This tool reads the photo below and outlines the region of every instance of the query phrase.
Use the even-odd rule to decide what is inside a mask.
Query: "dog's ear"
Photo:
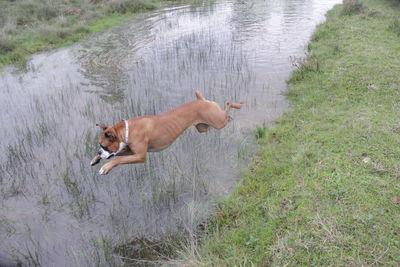
[[[108,127],[102,123],[97,124],[95,125],[98,126],[104,130]]]
[[[104,136],[112,141],[114,141],[116,138],[116,134],[112,132],[106,132],[105,131]]]

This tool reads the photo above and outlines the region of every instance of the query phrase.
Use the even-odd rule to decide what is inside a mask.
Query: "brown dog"
[[[227,102],[223,111],[216,102],[206,100],[197,90],[196,93],[197,100],[183,104],[176,108],[160,115],[148,116],[144,116],[119,122],[113,126],[106,126],[103,124],[96,124],[103,129],[104,133],[100,136],[99,141],[101,148],[98,155],[92,159],[91,164],[92,166],[96,164],[103,158],[109,158],[113,156],[126,156],[124,157],[115,158],[102,166],[99,172],[101,174],[108,174],[111,169],[121,164],[142,163],[146,161],[147,152],[154,152],[163,150],[169,146],[189,127],[194,125],[200,133],[208,131],[210,126],[217,129],[224,128],[230,119],[229,113],[231,108],[239,109],[244,105],[242,104]]]

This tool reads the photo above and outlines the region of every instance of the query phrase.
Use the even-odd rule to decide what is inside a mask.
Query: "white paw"
[[[105,175],[106,173],[103,167],[101,167],[99,171],[100,176],[101,175]]]

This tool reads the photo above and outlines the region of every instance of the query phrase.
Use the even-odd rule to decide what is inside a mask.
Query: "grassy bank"
[[[89,34],[100,31],[122,22],[125,19],[135,13],[153,9],[156,7],[156,0],[47,0],[4,0],[0,2],[0,67],[13,63],[24,62],[26,57],[35,53],[52,49],[71,44],[81,39]]]
[[[288,96],[295,107],[278,121],[276,126],[268,130],[265,137],[261,139],[262,148],[258,157],[232,195],[220,204],[214,217],[208,224],[209,229],[200,246],[184,257],[183,262],[193,265],[230,266],[357,266],[375,265],[396,266],[400,263],[400,22],[400,1],[366,0],[337,6],[328,13],[326,22],[318,27],[309,45],[309,56],[292,76]]]

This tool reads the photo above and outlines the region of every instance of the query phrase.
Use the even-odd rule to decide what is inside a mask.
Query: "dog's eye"
[[[105,132],[104,135],[106,138],[113,140],[117,137],[116,136],[114,133],[110,132]]]

